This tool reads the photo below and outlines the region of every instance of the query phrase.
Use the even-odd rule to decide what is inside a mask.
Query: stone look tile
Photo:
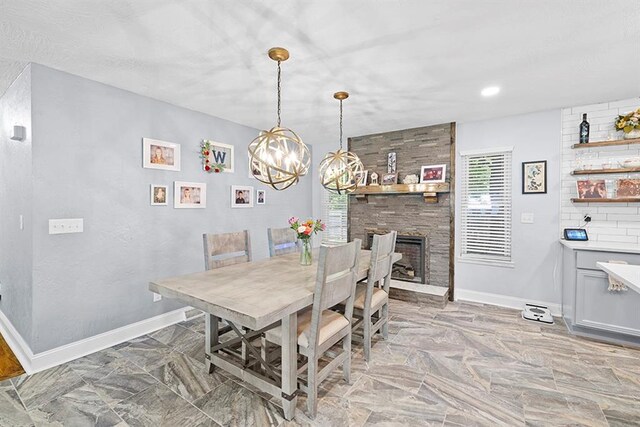
[[[28,410],[48,402],[56,398],[74,390],[84,385],[82,378],[65,365],[61,365],[35,374],[30,376],[22,376],[17,379],[12,380],[15,387],[22,401]]]
[[[10,380],[7,380],[0,382],[0,426],[13,426],[11,427],[33,426],[34,424],[19,398],[18,394]]]
[[[147,370],[151,370],[167,363],[171,352],[173,351],[172,348],[148,336],[142,336],[114,347],[121,355],[134,363],[141,368]]]
[[[153,385],[157,384],[157,380],[149,374],[126,359],[120,359],[109,364],[97,371],[94,371],[95,377],[91,384],[104,401],[111,406],[144,390]]]
[[[170,359],[169,363],[151,371],[150,374],[160,381],[176,393],[185,399],[191,402],[203,396],[222,384],[230,378],[220,373],[220,368],[210,375],[206,374],[206,369],[205,365],[183,354],[178,353],[174,353]]]
[[[89,376],[99,369],[122,357],[118,352],[111,348],[106,349],[69,362],[67,364],[72,370],[82,377]]]
[[[61,426],[65,425],[74,426],[92,426],[107,427],[111,426],[124,425],[122,419],[105,403],[91,386],[86,385],[76,389],[56,399],[30,411],[31,417],[38,426]]]
[[[202,427],[217,426],[215,422],[193,406],[161,384],[157,384],[142,392],[117,404],[114,409],[127,424],[133,427],[142,426],[146,427],[173,426],[187,426]]]
[[[265,400],[232,380],[226,382],[209,393],[194,402],[194,405],[200,409],[218,423],[225,426],[232,425],[278,426],[284,421],[280,409],[273,403]]]

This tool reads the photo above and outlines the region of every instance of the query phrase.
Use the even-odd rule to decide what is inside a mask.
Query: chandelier
[[[268,51],[268,55],[272,60],[277,61],[277,125],[269,130],[263,130],[250,144],[248,148],[250,170],[255,178],[261,182],[268,185],[277,190],[283,190],[297,183],[301,177],[307,174],[310,164],[310,153],[308,148],[296,133],[287,128],[281,127],[281,63],[289,58],[289,53],[285,48],[275,47]]]
[[[346,92],[336,92],[333,97],[339,100],[340,104],[340,147],[338,151],[328,153],[319,165],[319,172],[321,183],[326,190],[339,194],[347,194],[352,192],[357,188],[360,176],[362,175],[364,167],[360,159],[355,153],[343,150],[343,100],[348,98],[349,94]]]

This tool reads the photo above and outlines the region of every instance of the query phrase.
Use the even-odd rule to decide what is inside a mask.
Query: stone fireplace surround
[[[422,194],[397,195],[393,194],[370,195],[365,199],[359,199],[354,196],[349,196],[348,223],[348,239],[359,238],[368,243],[368,233],[396,230],[399,235],[416,236],[425,236],[427,241],[425,259],[425,280],[427,285],[449,288],[449,300],[453,297],[452,287],[453,281],[453,265],[450,260],[453,255],[453,193],[440,193],[436,203],[425,203]],[[455,123],[438,125],[349,138],[349,150],[355,152],[360,158],[369,174],[375,172],[381,175],[387,172],[387,155],[391,152],[396,152],[398,183],[408,174],[419,174],[422,165],[447,164],[446,181],[450,183],[451,192],[454,188],[453,157],[455,150]]]

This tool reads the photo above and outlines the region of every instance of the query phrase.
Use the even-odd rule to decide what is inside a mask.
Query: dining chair
[[[358,263],[362,240],[356,239],[350,243],[333,247],[321,246],[312,306],[298,313],[297,328],[297,340],[298,354],[306,357],[306,365],[299,368],[298,373],[303,373],[306,367],[307,375],[298,378],[299,386],[302,391],[307,393],[308,413],[314,419],[317,412],[317,387],[336,368],[342,364],[344,380],[350,384],[351,354],[351,338],[352,330],[351,323],[358,270]],[[266,341],[282,346],[282,326],[266,331]],[[318,360],[326,354],[333,358],[328,364],[318,371]],[[344,314],[329,309],[342,302],[346,309]],[[342,340],[342,352],[336,353],[327,351]]]
[[[244,231],[218,234],[203,234],[205,269],[206,271],[220,268],[225,266],[252,261],[250,238],[249,230]],[[224,325],[221,319],[205,313],[205,334],[214,334],[217,338],[233,330],[229,325]],[[242,358],[245,362],[248,357],[247,350],[244,342],[242,345]],[[209,364],[208,369],[210,373],[213,365]],[[213,342],[208,339],[207,342]]]
[[[388,324],[389,290],[393,263],[392,259],[395,248],[397,232],[393,231],[384,235],[373,235],[370,264],[366,281],[357,284],[354,305],[354,316],[356,320],[352,322],[354,332],[362,326],[363,332],[363,343],[365,360],[370,361],[372,341],[372,336],[380,330],[384,339],[388,339]],[[355,340],[359,338],[354,334]]]
[[[269,251],[271,257],[297,252],[297,239],[295,231],[290,228],[269,228],[268,233]]]

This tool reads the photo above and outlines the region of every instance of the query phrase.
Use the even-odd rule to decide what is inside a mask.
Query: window
[[[340,195],[323,190],[323,215],[322,219],[326,223],[327,227],[323,235],[323,243],[347,243],[347,221],[348,195]]]
[[[490,264],[511,264],[511,231],[512,157],[512,148],[485,152],[461,153],[461,251],[461,259],[471,261]]]

